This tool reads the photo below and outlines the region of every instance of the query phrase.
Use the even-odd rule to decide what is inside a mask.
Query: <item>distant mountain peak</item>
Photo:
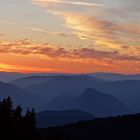
[[[102,95],[102,96],[106,94],[103,93],[93,88],[86,88],[81,96],[82,97],[89,98],[98,97]],[[110,95],[105,95],[107,96],[108,96]]]

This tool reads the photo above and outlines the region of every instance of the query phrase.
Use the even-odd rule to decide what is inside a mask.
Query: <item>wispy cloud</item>
[[[46,2],[51,3],[65,4],[79,5],[84,6],[103,6],[103,5],[95,3],[90,2],[92,3],[87,2],[83,2],[77,1],[73,2],[75,1],[71,1],[59,0],[32,0],[35,2],[40,2],[41,3],[45,2],[48,3]]]
[[[94,43],[98,46],[104,46],[104,48],[109,49],[117,49],[117,50],[121,49],[121,46],[125,45],[136,44],[139,42],[140,32],[140,27],[136,24],[129,24],[125,23],[121,24],[122,23],[116,23],[109,21],[100,19],[96,17],[92,16],[88,16],[83,14],[68,12],[62,12],[58,11],[57,13],[56,11],[52,14],[55,14],[64,18],[65,23],[65,27],[69,28],[74,31],[72,32],[76,35],[80,37],[78,38],[93,40]],[[131,40],[131,42],[130,42],[127,40]]]
[[[107,0],[106,6],[102,6],[106,3],[99,4],[99,5],[104,7],[98,7],[93,9],[89,7],[84,10],[85,13],[81,12],[82,8],[78,7],[77,10],[72,11],[72,10],[68,8],[67,10],[63,7],[59,7],[58,2],[60,5],[64,3],[78,5],[79,2],[56,0],[50,2],[50,0],[46,0],[42,1],[40,0],[36,0],[35,3],[41,6],[50,13],[56,16],[56,17],[60,17],[63,21],[64,22],[63,27],[70,29],[74,35],[74,36],[78,36],[81,39],[93,41],[94,44],[96,44],[95,47],[99,47],[108,50],[120,50],[122,45],[123,46],[140,46],[139,37],[140,39],[140,31],[139,22],[133,22],[132,19],[126,18],[129,17],[125,13],[130,13],[128,9],[132,10],[133,15],[137,15],[136,11],[133,9],[138,8],[137,4],[137,0],[132,4],[132,8],[130,5],[131,1],[127,2],[126,0],[123,0],[121,4],[119,0],[118,2],[118,6],[114,7],[114,9],[110,6],[112,5],[107,5],[109,3],[111,3],[110,0]],[[51,3],[56,3],[55,7],[49,4]],[[126,16],[122,18],[121,17],[123,14]],[[87,5],[92,5],[90,2]],[[82,2],[84,6],[84,4],[86,5],[86,3]],[[121,13],[119,12],[122,11]]]
[[[50,34],[62,36],[64,37],[73,36],[73,34],[67,33],[62,32],[52,31],[48,29],[44,29],[32,27],[26,27],[27,29],[33,31],[42,33],[46,34]]]
[[[29,26],[22,25],[15,22],[10,21],[6,19],[2,18],[1,20],[0,18],[0,21],[4,21],[3,22],[9,25],[11,25],[15,27],[25,29],[31,31],[45,34],[49,34],[61,36],[65,37],[72,36],[74,35],[72,34],[63,32],[53,31],[48,28],[45,27],[45,30],[42,26],[42,29],[41,27]],[[0,34],[0,36],[4,36],[6,34]]]

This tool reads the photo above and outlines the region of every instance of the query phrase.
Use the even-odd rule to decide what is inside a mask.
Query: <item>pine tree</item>
[[[22,113],[22,109],[20,105],[19,105],[15,108],[13,107],[11,98],[9,97],[0,102],[0,127],[1,137],[6,140],[10,139],[19,140],[39,140],[38,133],[38,131],[36,127],[35,120],[35,111],[33,108],[32,111],[28,110],[27,111],[27,112],[23,117]]]

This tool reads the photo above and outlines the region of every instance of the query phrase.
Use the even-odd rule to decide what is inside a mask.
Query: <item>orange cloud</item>
[[[10,42],[6,41],[0,42],[0,53],[4,53],[8,54],[8,53],[12,54],[21,55],[26,55],[41,56],[48,59],[63,59],[71,61],[71,60],[76,59],[77,61],[83,59],[104,59],[119,60],[126,61],[124,60],[135,61],[139,61],[140,59],[140,52],[136,50],[138,50],[138,48],[133,48],[133,50],[130,48],[129,47],[127,48],[123,46],[121,47],[123,51],[114,50],[116,51],[114,51],[98,50],[93,47],[95,46],[91,47],[92,46],[87,47],[81,46],[81,48],[74,49],[70,48],[58,47],[58,46],[47,43],[38,43],[34,41],[26,40],[22,40],[20,41],[16,41]]]
[[[28,73],[26,72],[30,73],[28,72],[32,73],[33,72],[45,72],[50,71],[48,72],[53,72],[53,69],[49,68],[40,68],[27,66],[23,66],[21,65],[22,66],[8,64],[2,63],[0,63],[0,71],[14,72],[18,71],[19,72]]]
[[[121,52],[117,51],[104,51],[96,50],[90,46],[89,48],[84,48],[84,47],[72,49],[68,49],[49,44],[50,43],[38,43],[33,41],[27,40],[22,40],[20,41],[1,41],[0,44],[0,71],[15,71],[27,73],[32,72],[56,72],[77,73],[97,72],[100,71],[112,72],[129,73],[139,73],[140,71],[140,55],[131,52],[131,56],[126,50],[130,48],[126,46],[122,46],[122,47],[125,51],[124,55]],[[139,51],[134,50],[134,52],[138,52]]]
[[[80,47],[82,48],[69,49],[58,47],[57,46],[46,43],[41,43],[43,44],[38,43],[28,40],[23,40],[19,41],[4,41],[0,42],[0,71],[15,71],[27,73],[28,72],[56,72],[77,73],[97,72],[100,71],[110,72],[131,73],[139,73],[140,71],[140,55],[136,55],[135,53],[130,55],[126,54],[121,54],[120,52],[116,51],[111,52],[95,50],[95,49],[90,47],[88,48]],[[130,48],[128,47],[122,46],[125,50],[125,51]]]
[[[41,59],[36,60],[36,62],[31,64],[31,59],[28,58],[28,62],[21,63],[23,60],[22,56],[19,57],[15,56],[14,55],[15,59],[17,57],[18,59],[20,58],[20,61],[15,62],[11,61],[0,63],[0,71],[8,71],[29,73],[32,72],[56,72],[75,73],[88,73],[97,72],[101,71],[108,72],[126,73],[130,74],[131,73],[139,73],[140,71],[140,62],[138,61],[132,61],[134,62],[128,61],[110,60],[104,59],[106,60],[95,59],[91,61],[89,59],[88,63],[83,60],[81,60],[81,62],[68,61],[64,60],[39,60]]]

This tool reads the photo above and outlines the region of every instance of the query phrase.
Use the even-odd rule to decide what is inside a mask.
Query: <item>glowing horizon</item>
[[[108,72],[128,74],[133,74],[140,73],[140,2],[137,0],[132,1],[130,0],[88,0],[50,0],[1,0],[0,3],[0,71],[28,73],[46,72],[57,73],[81,73],[104,72]]]

